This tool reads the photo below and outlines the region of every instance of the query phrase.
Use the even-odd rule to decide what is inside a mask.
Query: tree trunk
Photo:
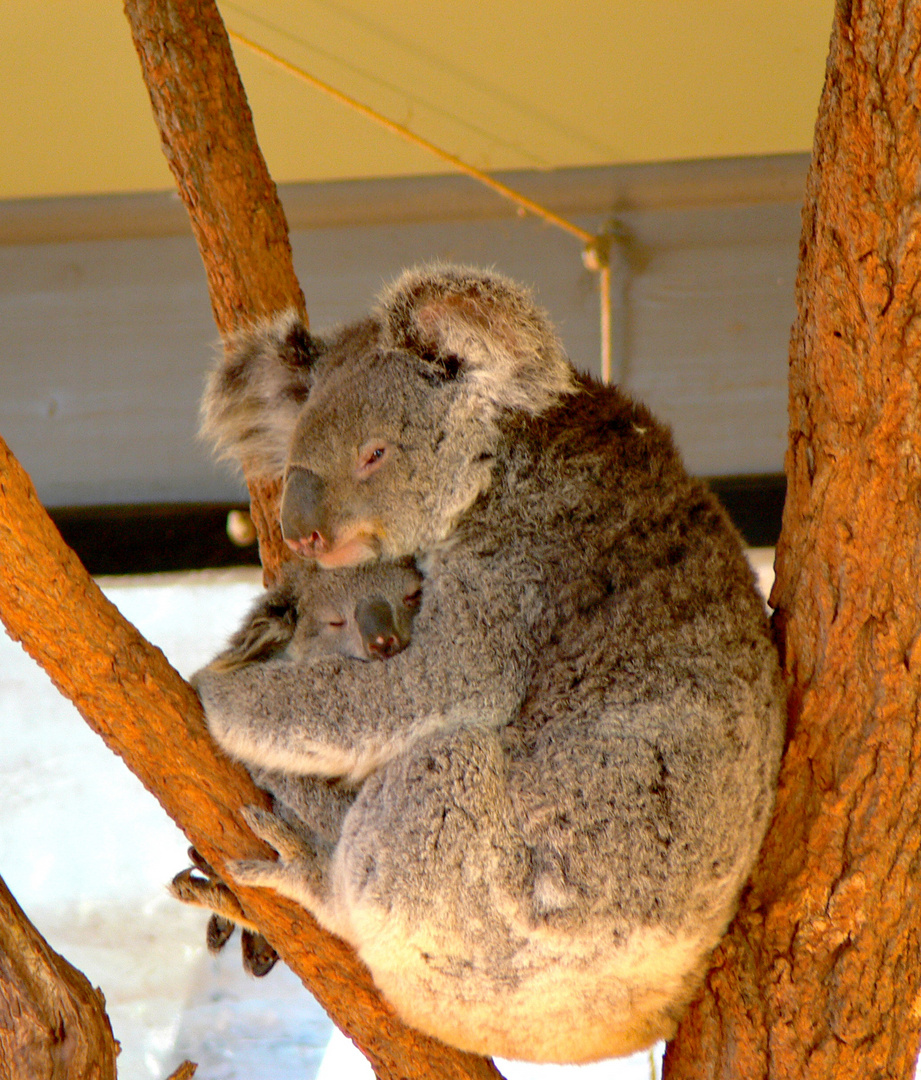
[[[890,0],[838,1],[804,210],[797,301],[790,356],[790,439],[786,465],[788,489],[774,591],[775,622],[791,693],[789,735],[775,818],[743,909],[719,951],[703,995],[667,1052],[667,1080],[688,1077],[859,1078],[913,1076],[921,1025],[921,860],[918,837],[921,833],[921,610],[917,596],[921,574],[921,129],[918,110],[921,81],[921,5]]]
[[[102,595],[39,504],[29,479],[0,439],[0,619],[112,749],[121,756],[219,873],[228,858],[266,857],[269,853],[238,818],[241,805],[267,803],[244,769],[220,755],[207,733],[200,705],[193,691]],[[280,307],[304,305],[292,268],[283,214],[257,148],[250,117],[219,16],[213,3],[178,0],[172,3],[128,3],[126,7],[170,161],[187,204],[206,267],[216,319],[222,331]],[[239,889],[238,897],[249,915],[342,1029],[353,1037],[382,1078],[496,1078],[491,1062],[453,1050],[403,1025],[379,995],[366,970],[346,944],[320,930],[304,909],[265,890]],[[283,556],[270,489],[252,491],[267,571]]]
[[[93,988],[86,978],[46,944],[0,879],[0,1079],[5,1080],[115,1080],[117,1046],[112,1033],[101,992]]]

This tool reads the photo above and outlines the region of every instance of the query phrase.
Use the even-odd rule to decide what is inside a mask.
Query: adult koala
[[[667,431],[640,405],[574,371],[546,319],[523,291],[502,278],[462,268],[438,267],[404,273],[370,316],[325,337],[311,336],[296,315],[286,314],[233,338],[206,391],[205,430],[223,451],[265,476],[284,475],[281,522],[287,543],[325,568],[413,555],[425,578],[410,647],[384,664],[359,664],[333,657],[306,667],[273,659],[225,674],[204,670],[197,682],[210,729],[221,747],[251,766],[343,781],[358,790],[354,800],[329,807],[329,783],[310,784],[317,822],[335,822],[336,836],[307,843],[270,815],[251,814],[253,825],[281,853],[280,861],[236,863],[236,879],[285,892],[357,949],[383,993],[408,1023],[467,1051],[537,1061],[578,1062],[631,1052],[671,1034],[731,916],[768,824],[785,725],[781,685],[763,608],[735,531],[705,485],[687,476]]]

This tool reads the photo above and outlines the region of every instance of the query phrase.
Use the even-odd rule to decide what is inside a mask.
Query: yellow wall
[[[810,149],[834,0],[598,0],[236,0],[219,4],[227,23],[475,164],[489,169],[534,168],[783,153]],[[4,0],[0,8],[0,198],[165,189],[171,187],[120,3],[115,0]],[[446,168],[238,47],[238,59],[270,170],[279,182],[445,172]]]

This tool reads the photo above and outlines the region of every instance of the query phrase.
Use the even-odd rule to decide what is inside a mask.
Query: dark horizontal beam
[[[89,572],[95,576],[151,573],[259,564],[257,545],[239,546],[230,539],[227,528],[228,516],[232,510],[246,510],[241,504],[227,503],[193,504],[170,504],[53,508],[50,513],[66,542],[74,549]],[[749,545],[759,547],[775,545],[779,532],[786,483],[782,475],[713,478],[710,483]]]
[[[74,550],[90,574],[95,576],[154,573],[259,564],[257,544],[240,547],[231,541],[227,529],[228,515],[233,510],[245,510],[244,505],[228,503],[188,503],[51,508],[49,512],[64,539]]]

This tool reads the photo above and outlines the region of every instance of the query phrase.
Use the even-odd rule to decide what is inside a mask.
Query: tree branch
[[[913,1076],[921,1027],[921,889],[917,839],[921,825],[921,622],[917,598],[921,567],[921,460],[919,330],[921,283],[921,226],[917,204],[921,133],[917,120],[921,6],[889,0],[838,1],[804,210],[795,322],[790,349],[790,438],[786,464],[788,488],[773,599],[791,697],[789,735],[775,817],[746,899],[708,977],[706,991],[667,1051],[665,1076],[677,1078]]]
[[[50,1077],[78,1076],[87,1080],[116,1080],[116,1046],[102,996],[75,967],[49,947],[9,892],[4,882],[0,879],[0,1074],[25,1080],[46,1080]]]
[[[286,218],[256,139],[251,114],[223,23],[214,3],[209,0],[127,0],[125,8],[166,157],[186,206],[206,273],[215,322],[222,335],[258,318],[293,306],[306,315],[304,298],[294,271]],[[263,565],[270,580],[287,553],[277,523],[278,485],[248,482]]]

